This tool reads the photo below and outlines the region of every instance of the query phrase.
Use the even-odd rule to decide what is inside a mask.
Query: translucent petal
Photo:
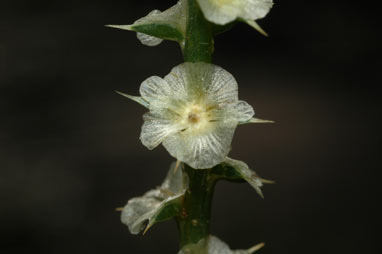
[[[175,92],[179,99],[187,100],[189,96],[188,90],[190,86],[189,81],[187,75],[187,68],[184,66],[187,66],[187,63],[183,63],[173,68],[169,74],[164,77],[164,79],[167,83],[170,88]]]
[[[249,19],[254,20],[260,19],[266,16],[272,7],[273,5],[273,1],[271,0],[247,0],[243,1],[237,1],[240,3],[240,7],[241,12],[239,17],[244,19],[245,20]]]
[[[168,151],[172,156],[196,169],[201,169],[210,168],[222,162],[225,158],[230,150],[231,146],[230,146],[237,122],[233,121],[229,121],[225,122],[216,122],[210,130],[201,134],[196,134],[189,130],[185,130],[169,136],[163,141],[163,144]]]
[[[140,138],[143,144],[149,149],[153,149],[161,143],[165,139],[169,136],[174,134],[179,131],[181,127],[173,122],[170,117],[166,119],[164,114],[160,114],[155,112],[151,112],[144,115],[144,123],[142,127]]]
[[[254,115],[254,111],[251,105],[250,106],[247,102],[239,100],[237,103],[231,105],[233,106],[229,108],[232,112],[232,115],[236,118],[238,122],[246,122],[250,120],[253,116]]]
[[[206,241],[203,239],[199,241],[199,242],[195,244],[191,244],[184,246],[180,252],[177,253],[180,254],[232,254],[251,254],[254,252],[250,249],[251,250],[231,250],[227,244],[218,238],[214,236],[210,235],[208,238],[208,243],[207,251],[205,251]]]
[[[147,46],[156,46],[160,44],[163,40],[159,38],[152,36],[137,32],[137,38],[139,39],[141,43]]]
[[[231,250],[227,244],[218,238],[214,236],[211,235],[209,238],[208,250],[208,254],[249,254],[249,252],[245,250],[237,250],[235,251]]]
[[[211,22],[221,25],[224,25],[235,20],[238,16],[239,15],[239,11],[237,7],[233,5],[228,3],[227,4],[221,3],[223,4],[219,4],[219,0],[198,0],[199,5],[204,14],[205,18]]]
[[[132,234],[137,234],[145,228],[145,222],[153,215],[160,205],[160,201],[154,197],[148,197],[142,196],[144,197],[135,198],[131,199],[123,209],[122,211],[121,218],[122,223],[128,225],[129,229]]]
[[[262,18],[266,16],[273,4],[271,0],[242,0],[238,1],[234,0],[197,0],[207,20],[220,25],[224,25],[235,20],[235,19],[240,18],[246,20],[254,20]]]
[[[234,77],[228,72],[222,68],[218,66],[213,66],[212,73],[211,81],[207,89],[208,99],[220,105],[223,105],[229,103],[235,103],[238,99],[238,86],[236,81]]]
[[[179,89],[179,85],[174,84],[174,82],[169,83],[165,80],[157,76],[153,76],[143,81],[140,87],[140,93],[145,100],[149,102],[150,106],[150,109],[161,108],[165,108],[174,109],[175,112],[179,106],[178,104],[188,96],[185,90]]]
[[[232,103],[238,100],[238,86],[236,81],[232,75],[221,67],[211,64],[199,62],[200,63],[184,63],[173,68],[171,72],[168,76],[173,75],[172,77],[165,77],[165,80],[175,83],[181,84],[180,87],[185,89],[190,96],[191,97],[205,97],[213,103],[218,104]]]
[[[249,122],[254,114],[254,111],[252,107],[246,102],[241,100],[236,102],[228,104],[223,105],[222,107],[218,107],[212,110],[211,113],[213,119],[220,121],[236,121],[238,124],[247,123]]]
[[[183,170],[174,171],[174,167],[175,163],[173,163],[161,187],[146,193],[141,197],[130,199],[122,211],[121,217],[122,223],[126,224],[132,234],[137,234],[145,228],[147,223],[149,226],[156,222],[156,218],[165,207],[172,206],[174,202],[177,202],[179,198],[183,195],[188,185],[187,175],[183,175]]]
[[[173,195],[184,193],[188,185],[188,178],[187,174],[183,174],[183,172],[182,168],[178,168],[176,171],[175,168],[176,163],[174,161],[171,166],[165,179],[160,188],[163,192],[164,189],[168,194]],[[183,167],[183,166],[182,162],[179,167]]]

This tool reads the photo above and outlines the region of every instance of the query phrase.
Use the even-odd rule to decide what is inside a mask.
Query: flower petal
[[[163,114],[155,112],[151,112],[144,115],[144,123],[142,127],[140,138],[142,143],[149,149],[153,149],[161,143],[165,139],[170,135],[174,134],[179,131],[181,127],[178,125],[174,124],[174,122],[168,118]]]
[[[145,228],[146,224],[148,224],[146,228],[147,229],[158,222],[170,219],[178,213],[181,196],[184,194],[188,186],[188,178],[186,174],[183,174],[183,170],[174,171],[175,163],[173,163],[162,185],[156,189],[149,191],[142,196],[130,199],[122,211],[121,217],[122,223],[128,226],[131,233],[133,234],[137,234]]]
[[[176,170],[175,169],[176,165],[175,161],[174,163],[172,163],[167,175],[165,179],[160,188],[161,190],[165,192],[169,195],[175,195],[180,194],[185,192],[187,187],[188,187],[188,175],[183,173],[183,163],[180,163],[179,167],[182,167]]]
[[[241,100],[234,103],[227,104],[222,106],[223,107],[218,107],[212,110],[211,109],[211,114],[215,120],[220,121],[236,121],[238,124],[247,123],[249,122],[254,114],[254,111],[252,107],[246,102]]]
[[[238,1],[234,0],[198,0],[200,7],[203,12],[206,19],[212,22],[220,25],[224,25],[235,20],[235,19],[240,18],[246,20],[254,20],[259,19],[265,17],[270,10],[273,4],[272,0],[242,0]]]
[[[250,106],[247,102],[239,100],[237,103],[233,104],[232,111],[232,113],[235,117],[239,123],[242,122],[246,122],[250,120],[253,116],[255,112],[254,111],[251,105]]]
[[[227,71],[220,67],[215,65],[212,70],[212,74],[211,81],[208,85],[207,92],[209,100],[210,100],[220,105],[224,105],[224,104],[236,102],[238,99],[238,86],[236,81],[234,77]]]
[[[137,37],[140,42],[144,45],[149,46],[156,46],[160,44],[160,43],[164,40],[153,36],[152,36],[142,33],[137,32]]]
[[[178,254],[198,254],[202,253],[209,254],[251,254],[254,252],[252,248],[248,250],[231,250],[229,246],[224,242],[217,237],[212,235],[211,234],[208,238],[200,240],[198,243],[185,245],[182,249]],[[206,251],[206,246],[208,246],[208,251]],[[206,242],[206,239],[208,239],[208,242]]]
[[[210,130],[201,134],[189,133],[193,131],[189,130],[185,130],[167,137],[163,142],[163,144],[168,151],[172,156],[196,169],[203,169],[210,168],[222,162],[225,158],[230,150],[231,146],[230,146],[237,122],[233,121],[229,121],[224,123],[216,122]]]
[[[140,87],[140,93],[145,100],[149,102],[150,105],[150,109],[155,109],[166,108],[171,109],[175,112],[179,109],[180,105],[184,99],[184,98],[188,96],[185,90],[180,88],[181,85],[170,81],[170,83],[163,79],[157,76],[153,76],[143,81]]]
[[[165,80],[157,76],[152,76],[143,81],[140,87],[140,93],[143,98],[151,104],[153,105],[157,105],[161,106],[164,104],[168,103],[169,98],[171,98],[171,96],[172,92],[171,92],[170,88]]]
[[[143,197],[134,198],[129,200],[126,206],[122,209],[121,219],[122,223],[128,226],[131,233],[133,234],[137,234],[145,228],[145,222],[154,214],[156,210],[160,205],[160,201],[154,197],[143,196]]]
[[[164,77],[164,79],[167,83],[169,87],[177,98],[179,99],[186,100],[188,96],[188,90],[190,86],[189,81],[187,75],[187,67],[186,69],[187,64],[183,63],[173,68],[169,74]]]
[[[218,0],[198,0],[199,5],[206,19],[216,24],[223,25],[235,20],[239,14],[239,10],[236,6],[222,3],[220,5]]]
[[[239,17],[244,19],[247,20],[249,19],[254,20],[260,19],[265,17],[273,6],[273,1],[271,0],[243,0],[237,2],[241,3],[240,8],[241,12]]]
[[[202,98],[206,97],[207,99],[215,104],[222,104],[234,102],[238,100],[238,87],[236,81],[232,75],[221,67],[206,63],[201,62],[197,63],[183,63],[173,68],[169,75],[164,78],[173,91],[178,93],[176,95],[182,99],[191,98]]]

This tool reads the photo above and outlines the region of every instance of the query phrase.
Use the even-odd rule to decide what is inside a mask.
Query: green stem
[[[188,0],[188,12],[186,29],[185,44],[183,51],[184,58],[185,62],[204,62],[211,63],[212,59],[213,47],[213,37],[211,24],[205,19],[203,14],[200,9],[196,0]]]
[[[183,202],[181,215],[177,217],[177,222],[180,235],[180,246],[181,248],[189,244],[195,244],[208,237],[209,233],[210,220],[212,199],[216,180],[210,169],[198,170],[192,168],[185,164],[183,169],[189,178],[189,187],[185,194]]]
[[[200,243],[202,239],[206,240],[209,235],[212,198],[216,180],[210,169],[198,170],[190,167],[184,163],[184,170],[189,179],[189,186],[184,196],[181,213],[176,219],[179,231],[180,239],[180,247],[182,248],[187,245]],[[211,24],[205,19],[203,14],[200,9],[196,0],[188,0],[188,6],[187,21],[185,41],[183,52],[185,62],[204,62],[211,63],[213,50],[213,37]],[[199,253],[207,251],[204,245]],[[202,243],[207,243],[207,240]]]

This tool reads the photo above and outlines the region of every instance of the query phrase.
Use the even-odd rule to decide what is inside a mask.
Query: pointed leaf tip
[[[119,29],[133,31],[132,26],[130,25],[105,25],[105,27],[107,27]]]
[[[229,166],[235,169],[243,179],[247,181],[256,191],[261,198],[265,198],[260,188],[264,185],[263,184],[260,177],[252,170],[249,168],[247,164],[241,161],[235,160],[228,157],[227,156],[224,162],[225,163]]]
[[[267,37],[269,37],[269,36],[260,26],[256,21],[252,20],[246,20],[246,23],[252,27],[263,35]]]
[[[274,184],[277,182],[275,181],[261,178],[259,178],[262,183],[269,184]]]
[[[274,123],[276,122],[272,120],[268,120],[256,118],[251,118],[250,120],[246,121],[239,122],[239,126],[240,125],[255,123]]]
[[[143,235],[145,235],[150,228],[151,228],[153,224],[148,224],[144,230],[142,234]]]
[[[260,243],[256,245],[255,245],[249,249],[247,250],[249,254],[252,254],[265,246],[265,243],[263,242],[261,243]]]
[[[120,95],[136,102],[147,108],[149,108],[149,103],[141,97],[139,96],[134,96],[123,93],[116,90],[115,91],[116,93]]]
[[[274,123],[276,122],[272,120],[268,120],[256,118],[253,118],[249,120],[249,123]]]

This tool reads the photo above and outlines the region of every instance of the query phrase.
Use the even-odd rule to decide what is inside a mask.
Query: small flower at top
[[[260,19],[266,16],[272,7],[274,1],[270,0],[197,0],[201,9],[204,14],[205,18],[209,21],[219,25],[224,25],[229,23],[237,19],[241,20],[253,27],[261,33],[267,35],[255,21],[255,20]]]
[[[254,111],[252,107],[244,101],[238,100],[238,86],[233,76],[221,67],[212,64],[202,63],[183,63],[173,68],[171,72],[163,79],[157,76],[150,77],[141,84],[140,91],[141,97],[121,94],[147,107],[151,111],[145,114],[140,139],[147,148],[152,149],[162,143],[172,156],[196,169],[210,168],[222,162],[228,154],[235,129],[239,124],[252,122]]]

